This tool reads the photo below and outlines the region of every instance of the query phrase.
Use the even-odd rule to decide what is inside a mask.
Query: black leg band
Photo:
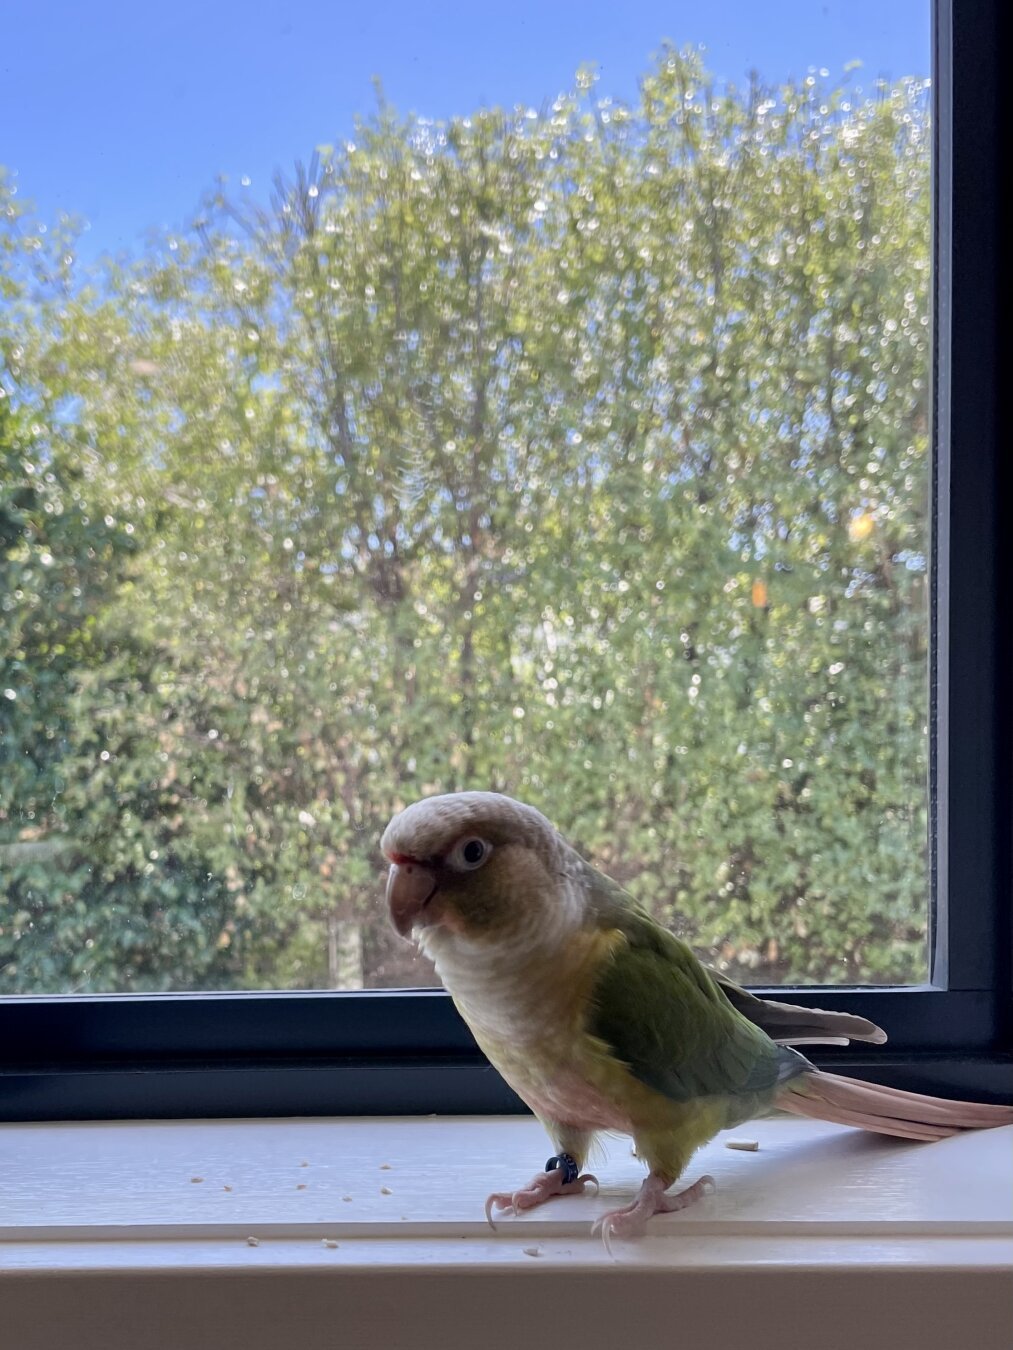
[[[550,1172],[559,1168],[563,1173],[563,1185],[568,1184],[577,1180],[579,1176],[579,1169],[573,1157],[567,1153],[552,1156],[548,1159],[545,1166],[545,1171]]]

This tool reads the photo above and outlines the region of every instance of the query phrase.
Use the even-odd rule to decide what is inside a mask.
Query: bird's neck
[[[438,974],[479,1041],[509,1041],[517,1046],[544,1039],[553,1026],[569,1020],[583,984],[593,935],[585,930],[576,916],[557,912],[534,930],[529,927],[489,943],[444,930],[435,931],[425,945],[427,953],[434,961]]]

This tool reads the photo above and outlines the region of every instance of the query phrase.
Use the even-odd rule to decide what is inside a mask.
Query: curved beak
[[[386,889],[386,900],[392,925],[401,937],[407,938],[420,914],[437,890],[437,879],[430,869],[417,862],[391,864]]]

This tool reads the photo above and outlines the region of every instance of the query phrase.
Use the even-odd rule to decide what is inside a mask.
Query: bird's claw
[[[591,1229],[592,1238],[600,1236],[606,1251],[610,1258],[614,1257],[611,1240],[616,1227],[615,1221],[623,1211],[616,1211],[604,1215],[594,1222]]]
[[[485,1215],[490,1227],[496,1230],[493,1214],[494,1210],[517,1215],[526,1210],[532,1209],[554,1197],[584,1193],[588,1186],[593,1186],[596,1194],[599,1188],[598,1178],[591,1174],[581,1174],[574,1181],[564,1182],[561,1168],[539,1173],[528,1185],[512,1192],[496,1192],[489,1195],[485,1202]]]
[[[600,1216],[592,1225],[591,1236],[600,1236],[608,1256],[613,1257],[612,1242],[613,1238],[634,1238],[644,1235],[647,1222],[654,1215],[682,1210],[717,1188],[712,1176],[706,1174],[684,1190],[673,1195],[665,1194],[663,1181],[653,1175],[644,1182],[637,1199],[628,1205]]]

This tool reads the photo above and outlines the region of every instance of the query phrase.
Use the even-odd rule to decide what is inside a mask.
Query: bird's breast
[[[448,943],[437,959],[438,971],[483,1052],[523,1100],[540,1118],[584,1128],[630,1132],[631,1122],[622,1090],[627,1071],[604,1053],[604,1047],[586,1030],[594,983],[601,959],[608,957],[610,937],[592,933],[573,941],[549,959],[544,952],[509,961],[483,959],[482,953],[455,951]]]

